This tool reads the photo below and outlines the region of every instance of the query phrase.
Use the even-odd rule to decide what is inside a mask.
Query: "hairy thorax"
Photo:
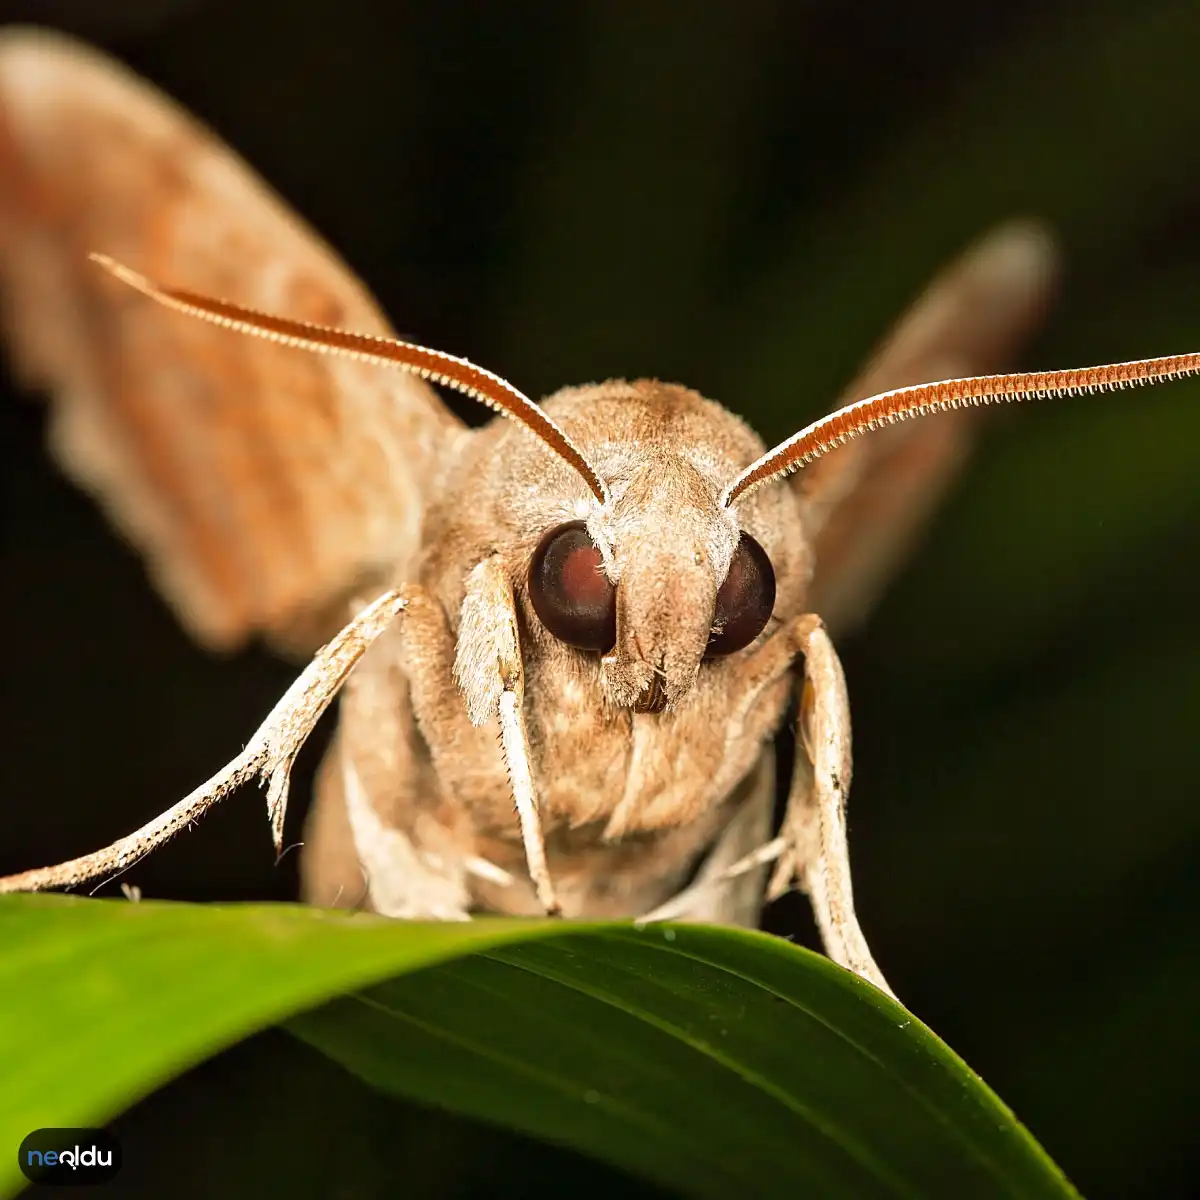
[[[562,393],[545,405],[612,483],[613,503],[598,514],[577,478],[559,469],[524,432],[499,424],[464,436],[448,476],[458,481],[429,510],[415,579],[421,594],[405,613],[406,631],[380,639],[351,679],[343,704],[341,746],[380,819],[433,858],[475,858],[511,874],[517,882],[504,885],[476,874],[468,881],[472,905],[507,912],[539,912],[528,883],[523,847],[495,719],[473,725],[469,713],[471,688],[487,686],[506,670],[497,660],[505,619],[515,636],[521,674],[521,706],[548,866],[569,915],[633,914],[670,896],[735,814],[787,703],[788,679],[762,684],[750,668],[758,648],[783,621],[801,612],[810,563],[774,531],[799,523],[790,493],[779,488],[738,515],[771,556],[779,584],[775,612],[756,644],[717,660],[704,654],[723,544],[739,535],[717,503],[722,484],[762,450],[758,438],[735,417],[686,389],[648,383],[616,384]],[[611,542],[610,574],[618,595],[618,644],[604,655],[563,645],[542,626],[529,601],[530,556],[547,529],[588,515]],[[652,707],[626,701],[641,672],[662,678],[665,699]],[[499,582],[494,614],[469,591],[484,571]]]

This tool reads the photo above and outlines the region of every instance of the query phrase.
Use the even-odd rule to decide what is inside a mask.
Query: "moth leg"
[[[797,729],[797,749],[787,808],[781,833],[784,843],[767,891],[767,900],[778,898],[796,882],[809,897],[828,957],[894,996],[870,950],[855,913],[846,829],[845,807],[852,774],[851,728],[849,701],[843,670],[831,641],[819,617],[802,617],[794,629],[805,664]]]
[[[493,556],[479,563],[469,574],[462,608],[454,672],[472,723],[481,726],[495,716],[499,723],[501,745],[521,832],[529,873],[540,904],[548,916],[562,915],[550,875],[530,762],[528,735],[522,710],[524,674],[520,653],[515,601],[510,581],[499,556]]]
[[[698,902],[713,903],[703,895],[738,885],[739,880],[772,861],[777,864],[767,889],[767,900],[774,900],[795,884],[809,895],[825,949],[831,960],[845,966],[890,995],[894,994],[871,954],[854,909],[845,820],[845,805],[852,774],[851,729],[848,694],[840,661],[820,618],[808,613],[787,624],[747,660],[741,711],[732,715],[735,728],[766,690],[803,655],[805,665],[794,768],[783,826],[778,837],[755,848],[735,862],[693,885],[642,920],[662,920],[697,912]]]
[[[58,865],[0,878],[0,893],[72,886],[123,872],[154,849],[191,824],[242,783],[258,777],[268,784],[267,807],[277,851],[281,848],[283,823],[291,768],[300,749],[360,658],[406,607],[408,600],[403,592],[389,591],[365,608],[321,650],[281,698],[243,750],[219,772],[172,807],[131,834],[104,849]]]
[[[517,688],[509,685],[508,680],[500,696],[498,708],[502,745],[522,834],[528,867],[539,902],[548,916],[561,916],[561,908],[554,891],[547,864],[544,840],[538,813],[529,761],[528,740]]]

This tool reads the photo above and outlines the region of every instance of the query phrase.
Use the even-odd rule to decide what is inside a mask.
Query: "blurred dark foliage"
[[[569,382],[640,373],[684,380],[747,416],[772,441],[825,408],[876,338],[941,261],[993,221],[1019,212],[1047,217],[1061,234],[1069,269],[1059,308],[1026,363],[1059,367],[1200,348],[1200,8],[1191,2],[817,3],[439,3],[33,0],[0,6],[0,18],[49,21],[103,44],[208,120],[346,255],[406,333],[497,368],[535,395]],[[853,844],[861,914],[899,994],[993,1085],[1091,1198],[1190,1196],[1200,1160],[1198,881],[1200,666],[1200,386],[1179,387],[1030,408],[997,423],[964,482],[868,628],[843,646],[857,720]],[[0,870],[38,865],[104,844],[178,797],[236,751],[293,674],[261,650],[218,662],[191,647],[94,509],[43,458],[40,407],[6,395],[0,409],[3,448],[4,812]],[[253,1164],[266,1149],[293,1162],[289,1196],[477,1195],[629,1186],[573,1156],[381,1102],[280,1034],[268,1034],[192,1073],[117,1123],[126,1143],[126,1192],[152,1195],[155,1156],[193,1155],[193,1195],[265,1195]],[[129,875],[152,898],[291,898],[296,856],[274,867],[260,797],[249,792]],[[773,930],[813,940],[802,902],[786,900],[770,916]]]

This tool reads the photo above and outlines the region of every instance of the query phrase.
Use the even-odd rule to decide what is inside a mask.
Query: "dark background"
[[[880,333],[943,260],[995,220],[1018,213],[1045,216],[1060,232],[1069,268],[1058,307],[1026,364],[1064,367],[1200,348],[1200,6],[1181,3],[680,3],[231,3],[208,0],[0,3],[0,19],[49,20],[105,45],[209,121],[345,254],[406,334],[489,365],[535,396],[569,382],[640,373],[685,381],[747,416],[773,442],[826,408]],[[1184,385],[1024,409],[994,427],[974,466],[867,629],[842,645],[857,719],[853,846],[862,921],[897,992],[990,1082],[1091,1198],[1189,1196],[1200,1158],[1200,952],[1197,948],[1200,722],[1200,386]],[[39,865],[105,844],[178,798],[239,749],[294,673],[259,650],[219,662],[193,650],[95,510],[45,463],[40,408],[3,397],[3,804],[0,871]],[[578,1158],[377,1100],[280,1034],[265,1035],[195,1072],[122,1119],[128,1192],[164,1194],[148,1163],[191,1155],[194,1195],[267,1195],[251,1164],[268,1152],[295,1196],[450,1195],[628,1186]],[[128,875],[150,897],[245,899],[294,896],[294,855],[274,868],[261,798],[250,791]],[[812,941],[803,903],[785,900],[771,926]]]

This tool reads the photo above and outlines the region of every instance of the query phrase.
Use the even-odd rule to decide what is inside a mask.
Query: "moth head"
[[[640,711],[659,711],[683,698],[699,672],[755,643],[769,623],[776,600],[776,570],[761,540],[739,525],[736,514],[720,504],[721,482],[667,435],[651,450],[615,454],[616,463],[597,457],[612,497],[606,505],[594,505],[587,518],[552,522],[541,535],[528,561],[527,594],[534,618],[551,638],[600,660],[602,683],[611,702]],[[677,402],[708,403],[682,390],[644,382],[642,394],[629,396],[630,405]],[[713,421],[733,419],[721,412]]]

